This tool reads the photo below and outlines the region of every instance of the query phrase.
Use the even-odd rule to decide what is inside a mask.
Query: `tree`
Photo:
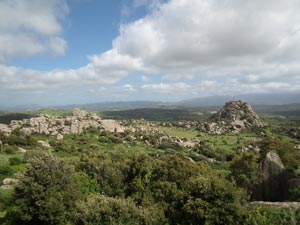
[[[238,186],[242,187],[243,188],[250,194],[258,178],[259,164],[259,158],[254,153],[250,152],[245,152],[236,156],[231,163],[230,167],[231,173],[230,172],[230,177],[234,179]]]
[[[81,188],[75,178],[74,168],[69,165],[64,161],[55,157],[48,153],[29,158],[26,172],[20,179],[19,183],[15,189],[16,203],[17,207],[16,211],[18,219],[20,220],[22,224],[45,224],[56,225],[65,224],[69,221],[75,210],[75,202],[81,197]]]

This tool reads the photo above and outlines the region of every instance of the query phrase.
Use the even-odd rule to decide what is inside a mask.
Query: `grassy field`
[[[167,134],[174,137],[185,138],[192,139],[196,138],[199,133],[198,131],[194,130],[188,130],[172,128],[160,127],[158,129],[165,132]]]

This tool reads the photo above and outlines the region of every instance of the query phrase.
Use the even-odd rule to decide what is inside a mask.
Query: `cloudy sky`
[[[128,0],[112,0],[108,1],[90,0],[0,0],[0,106],[10,106],[24,104],[54,105],[108,101],[153,100],[173,101],[183,99],[214,95],[232,95],[244,93],[270,93],[287,92],[300,93],[300,0]]]

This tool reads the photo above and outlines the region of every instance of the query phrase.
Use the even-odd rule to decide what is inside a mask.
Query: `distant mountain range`
[[[279,93],[275,94],[248,94],[233,96],[217,96],[203,97],[175,102],[169,102],[147,101],[133,101],[111,102],[103,102],[87,104],[77,104],[61,106],[54,106],[44,107],[37,105],[29,105],[17,106],[9,108],[0,108],[0,109],[5,110],[15,110],[19,111],[30,110],[35,110],[43,108],[56,109],[71,109],[78,108],[90,110],[106,111],[123,110],[135,109],[146,108],[188,108],[199,107],[220,106],[224,105],[225,102],[233,100],[243,100],[253,105],[284,105],[289,104],[300,103],[300,93]]]
[[[223,103],[233,100],[242,100],[247,102],[251,104],[252,105],[284,105],[289,104],[300,103],[300,93],[294,94],[288,93],[282,94],[276,93],[278,94],[248,94],[232,96],[214,96],[199,98],[191,99],[178,102],[177,104],[181,106],[190,107],[198,107],[217,106],[221,106],[225,104]]]

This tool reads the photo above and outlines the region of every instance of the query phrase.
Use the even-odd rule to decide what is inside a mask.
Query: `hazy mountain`
[[[289,93],[280,93],[276,94],[248,94],[233,96],[215,96],[203,97],[175,102],[142,101],[104,102],[85,104],[76,104],[61,106],[54,106],[44,107],[37,105],[27,105],[17,106],[9,108],[2,108],[0,109],[21,111],[30,110],[35,110],[43,108],[60,109],[70,109],[79,108],[89,110],[107,111],[122,110],[136,109],[147,108],[170,108],[197,107],[218,106],[222,106],[225,102],[233,100],[243,100],[253,105],[283,105],[296,103],[300,103],[300,93],[293,94]]]
[[[251,104],[252,105],[282,105],[287,104],[300,103],[300,93],[290,94],[292,93],[280,93],[276,94],[248,94],[233,96],[213,96],[193,99],[181,101],[177,103],[178,105],[188,107],[192,107],[215,106],[219,106],[224,105],[225,102],[233,100],[243,100]]]

